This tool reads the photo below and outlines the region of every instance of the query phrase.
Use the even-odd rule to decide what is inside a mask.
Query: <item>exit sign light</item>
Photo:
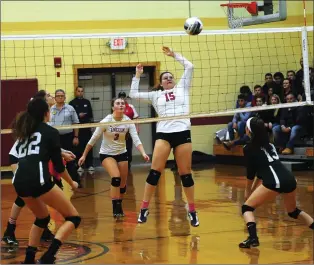
[[[127,45],[127,41],[126,38],[120,37],[113,37],[115,38],[111,38],[110,44],[110,48],[113,50],[123,50],[125,49]]]

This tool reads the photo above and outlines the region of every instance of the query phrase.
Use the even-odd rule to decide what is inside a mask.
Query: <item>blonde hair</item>
[[[270,97],[273,98],[273,97],[276,98],[278,103],[276,104],[280,104],[281,102],[280,97],[276,94],[274,94]],[[275,109],[274,114],[274,116],[277,116],[279,111],[279,107],[278,109]]]

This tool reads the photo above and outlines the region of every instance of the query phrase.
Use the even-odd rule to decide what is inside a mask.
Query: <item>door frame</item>
[[[97,64],[77,64],[73,65],[73,69],[74,87],[73,93],[75,96],[75,90],[79,83],[79,73],[78,75],[79,70],[84,69],[98,69],[102,68],[111,69],[111,72],[109,69],[108,73],[111,74],[111,90],[113,96],[115,93],[115,83],[112,76],[113,70],[119,68],[128,68],[133,67],[135,68],[138,63],[136,62],[122,62],[120,63]],[[154,62],[148,62],[140,63],[145,67],[149,67],[154,70],[148,72],[149,76],[149,85],[152,87],[159,83],[160,67],[160,62],[156,61]],[[154,150],[154,147],[156,139],[156,122],[152,122],[152,150]],[[154,109],[152,105],[151,108],[151,116],[153,117],[157,117],[157,114]]]

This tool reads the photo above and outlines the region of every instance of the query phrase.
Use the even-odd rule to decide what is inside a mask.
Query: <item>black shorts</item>
[[[115,159],[117,163],[125,161],[128,161],[128,157],[127,152],[117,155],[114,155],[100,154],[100,162],[102,163],[104,159],[111,157],[111,158]]]
[[[156,140],[161,139],[166,141],[170,144],[171,148],[175,149],[178,146],[187,143],[191,143],[191,134],[190,130],[186,130],[186,131],[177,132],[169,133],[164,133],[160,132],[156,134]]]
[[[44,185],[36,184],[38,185],[30,185],[18,183],[13,183],[15,189],[18,196],[21,197],[30,197],[37,198],[44,194],[48,192],[54,187],[55,184],[50,178],[47,182],[47,179]]]
[[[275,191],[279,193],[290,193],[294,191],[297,187],[297,183],[296,181],[294,182],[285,183],[285,185],[281,185],[280,188],[276,188],[275,186],[265,183],[263,183],[263,186],[267,188],[268,189]]]

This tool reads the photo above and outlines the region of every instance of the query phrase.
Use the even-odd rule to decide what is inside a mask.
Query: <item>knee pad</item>
[[[159,179],[161,175],[161,172],[151,169],[148,176],[146,180],[147,183],[154,186],[157,186]]]
[[[126,192],[126,186],[122,188],[120,186],[120,194],[125,194]]]
[[[70,217],[66,217],[65,220],[73,223],[76,229],[78,226],[79,226],[81,221],[81,217],[79,216],[68,216]]]
[[[19,207],[21,208],[25,206],[25,204],[24,200],[20,197],[18,196],[15,201],[15,204]]]
[[[254,212],[255,208],[249,206],[244,204],[243,206],[242,204],[242,215],[246,212],[251,211],[249,212]]]
[[[35,225],[43,229],[47,227],[50,221],[50,215],[47,216],[47,217],[40,219],[41,218],[36,218],[34,224]]]
[[[192,177],[192,174],[185,174],[187,175],[182,175],[180,176],[183,187],[192,187],[194,185],[194,181]]]
[[[299,215],[301,212],[301,210],[297,208],[292,212],[288,213],[289,217],[294,218],[292,219],[297,219]]]
[[[111,179],[111,185],[114,187],[120,187],[121,179],[120,177],[114,177],[112,178]]]

